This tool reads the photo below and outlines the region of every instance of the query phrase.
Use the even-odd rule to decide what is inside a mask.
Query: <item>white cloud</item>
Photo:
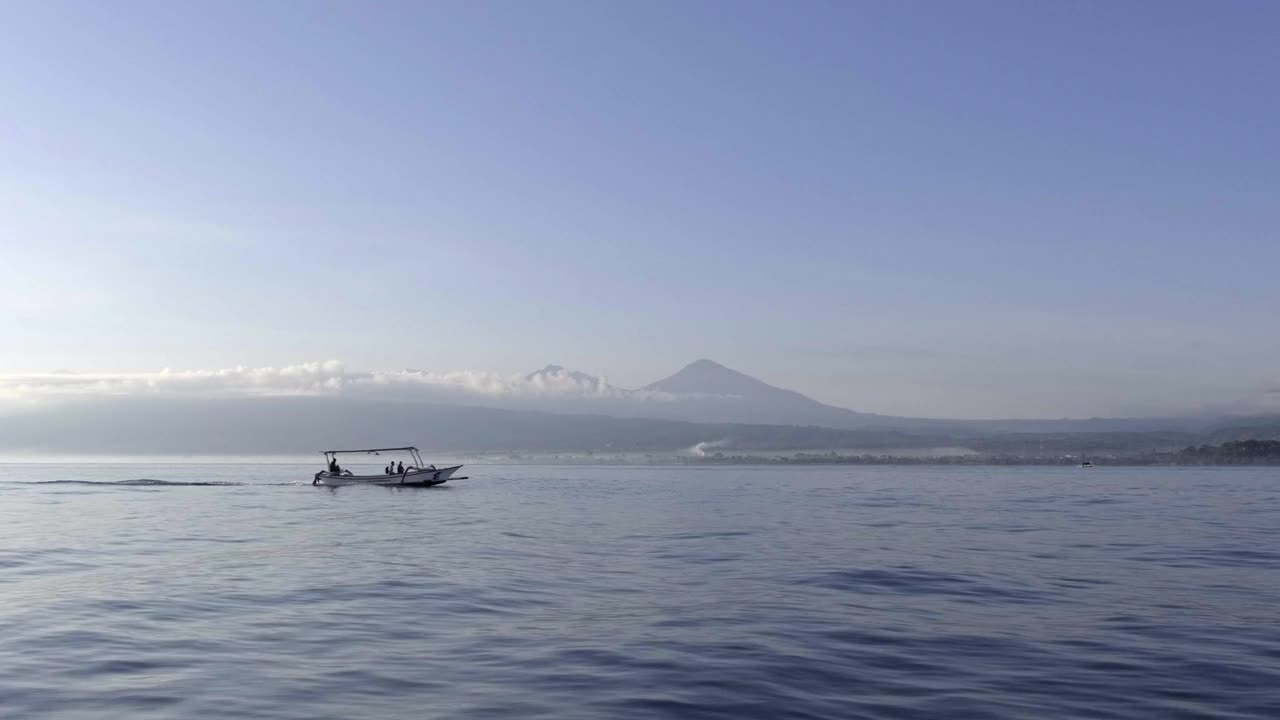
[[[508,375],[476,370],[437,372],[418,370],[356,372],[347,370],[343,362],[332,360],[280,367],[237,367],[224,369],[176,371],[167,368],[153,373],[85,373],[62,371],[40,374],[0,376],[0,403],[26,405],[50,401],[127,396],[180,397],[358,396],[394,397],[409,399],[456,399],[462,396],[497,398],[568,398],[633,400],[668,400],[676,397],[668,393],[629,390],[612,386],[605,380],[552,367],[529,375]]]
[[[563,396],[610,398],[633,397],[636,392],[612,386],[604,380],[562,370],[553,372],[543,371],[529,375],[507,376],[485,371],[468,370],[445,372],[434,372],[419,370],[409,370],[393,372],[377,372],[348,376],[353,387],[412,388],[416,386],[446,388],[485,395],[534,397]]]

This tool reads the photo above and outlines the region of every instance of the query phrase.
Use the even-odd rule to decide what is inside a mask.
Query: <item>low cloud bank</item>
[[[326,397],[448,403],[667,418],[703,422],[781,422],[785,424],[823,424],[822,419],[735,410],[732,404],[692,402],[741,400],[733,395],[687,394],[620,388],[600,378],[552,365],[531,374],[508,375],[482,370],[433,371],[414,369],[391,371],[351,371],[341,361],[333,360],[276,367],[236,367],[219,369],[181,370],[164,369],[146,373],[105,373],[61,371],[33,374],[0,375],[0,412],[105,398],[164,397],[213,399],[267,397]],[[1280,413],[1280,386],[1269,385],[1260,391],[1228,402],[1200,408],[1199,415],[1256,415]],[[694,455],[715,449],[715,442],[688,448]],[[689,414],[692,408],[707,406],[725,411],[718,413]]]
[[[93,398],[131,396],[233,398],[237,397],[358,396],[428,400],[457,399],[462,396],[497,398],[564,398],[665,401],[677,397],[669,393],[627,390],[610,385],[604,380],[557,368],[528,375],[509,375],[475,370],[436,372],[421,370],[350,372],[341,361],[332,360],[279,367],[238,367],[222,369],[178,371],[166,369],[151,373],[83,373],[62,371],[42,374],[0,376],[0,404],[26,405]]]

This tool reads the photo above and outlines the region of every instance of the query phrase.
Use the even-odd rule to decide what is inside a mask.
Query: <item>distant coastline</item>
[[[954,455],[897,455],[885,453],[842,454],[834,451],[825,453],[807,453],[745,454],[718,452],[702,455],[666,456],[658,453],[634,454],[588,453],[540,454],[504,453],[481,457],[481,461],[526,464],[633,465],[754,466],[913,465],[928,466],[945,465],[978,466],[1076,466],[1083,460],[1079,455],[958,454]],[[1089,455],[1088,460],[1096,466],[1280,466],[1280,441],[1245,440],[1210,446],[1188,447],[1179,451]]]

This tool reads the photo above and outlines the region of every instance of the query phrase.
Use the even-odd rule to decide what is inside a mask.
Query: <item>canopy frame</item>
[[[340,454],[379,454],[383,452],[408,451],[415,461],[415,467],[424,468],[425,465],[419,453],[418,448],[410,446],[405,447],[381,448],[346,450],[329,450],[323,451],[326,461],[326,467],[330,465],[332,460],[336,460],[336,456]]]

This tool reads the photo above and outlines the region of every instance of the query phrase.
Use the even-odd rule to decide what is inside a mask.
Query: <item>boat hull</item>
[[[315,474],[312,485],[337,486],[360,485],[401,486],[431,486],[446,483],[463,465],[456,465],[447,467],[410,470],[400,474],[384,475],[334,475],[324,471]]]

